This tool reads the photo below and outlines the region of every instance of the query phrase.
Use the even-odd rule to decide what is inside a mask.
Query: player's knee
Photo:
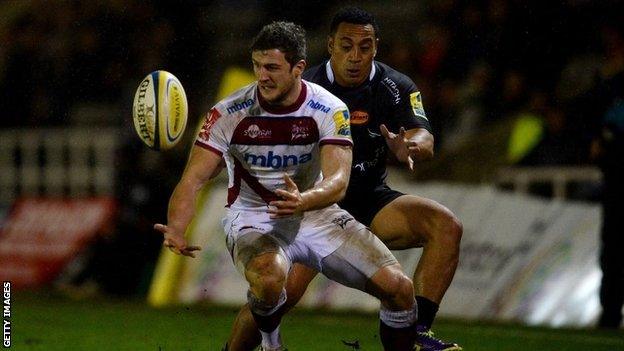
[[[408,309],[413,305],[414,297],[413,285],[412,280],[403,273],[398,265],[393,265],[382,268],[383,281],[380,282],[383,287],[382,296],[379,297],[383,304],[392,310],[403,310]]]
[[[278,300],[282,291],[283,291],[284,282],[277,277],[267,276],[262,276],[252,282],[250,280],[250,289],[253,294],[259,299],[269,304],[275,304]]]
[[[463,235],[463,226],[461,222],[452,212],[447,220],[446,227],[447,227],[445,231],[447,234],[445,237],[448,242],[448,246],[455,248],[458,250],[462,235]]]
[[[245,271],[245,275],[250,285],[250,289],[256,297],[268,303],[272,303],[277,301],[281,293],[284,288],[287,274],[287,265],[284,259],[279,254],[266,254],[253,258],[247,265]]]
[[[446,248],[453,251],[457,251],[459,249],[459,245],[463,232],[463,226],[461,222],[451,211],[445,209],[439,212],[435,219],[434,225],[430,234],[431,239],[439,242]]]

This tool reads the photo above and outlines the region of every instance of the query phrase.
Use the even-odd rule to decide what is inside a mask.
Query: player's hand
[[[164,234],[164,246],[168,248],[175,254],[192,257],[196,257],[194,251],[201,250],[201,247],[197,246],[187,246],[187,243],[183,235],[176,233],[166,225],[160,224],[155,224],[154,229]]]
[[[284,178],[286,185],[286,189],[278,189],[274,192],[284,200],[270,201],[268,210],[271,218],[278,218],[290,216],[302,212],[303,199],[295,182],[285,173]]]
[[[406,138],[406,132],[403,126],[401,127],[398,134],[389,131],[385,125],[381,123],[380,130],[382,135],[385,139],[388,146],[395,156],[399,161],[407,164],[409,169],[412,171],[414,170],[414,155],[418,154],[420,150],[418,143],[417,143]]]

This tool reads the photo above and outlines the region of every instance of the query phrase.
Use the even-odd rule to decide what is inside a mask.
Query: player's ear
[[[377,51],[378,46],[379,48],[379,38],[376,38],[375,41],[374,53],[373,57],[376,57]]]
[[[307,65],[305,60],[301,59],[303,60],[299,60],[293,67],[293,70],[296,75],[299,76],[302,74],[305,69],[306,65]]]
[[[334,41],[332,36],[328,36],[327,46],[328,52],[331,56],[333,53]]]

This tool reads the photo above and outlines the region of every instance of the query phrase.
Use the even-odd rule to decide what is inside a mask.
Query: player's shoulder
[[[306,84],[308,90],[307,99],[305,103],[307,107],[327,113],[334,110],[339,109],[346,109],[346,104],[341,100],[322,86],[316,83],[308,81],[304,81],[304,84]]]
[[[378,61],[374,62],[379,73],[377,77],[379,84],[384,86],[391,90],[395,89],[404,90],[408,90],[417,89],[416,85],[410,77],[386,64]]]
[[[308,68],[303,72],[302,77],[305,80],[319,84],[323,79],[326,79],[325,67],[325,63],[322,63],[309,68]]]
[[[237,90],[221,100],[212,108],[218,110],[221,115],[236,115],[249,109],[257,103],[256,98],[256,90],[257,82],[253,82]]]

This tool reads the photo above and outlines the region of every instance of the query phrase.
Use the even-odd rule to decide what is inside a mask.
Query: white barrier
[[[115,152],[118,146],[119,128],[43,128],[41,129],[20,129],[0,131],[0,204],[10,204],[17,196],[78,196],[111,195],[113,191],[115,174]]]
[[[599,205],[539,199],[526,196],[501,192],[490,186],[465,186],[440,183],[416,184],[394,179],[392,183],[396,189],[434,199],[447,206],[458,215],[464,225],[460,262],[455,278],[442,303],[439,315],[447,317],[520,321],[529,324],[545,324],[555,326],[586,326],[594,321],[599,311],[597,292],[600,275],[597,262],[600,221]],[[186,260],[179,286],[179,300],[187,303],[206,298],[219,303],[238,304],[245,302],[246,283],[235,270],[225,246],[220,220],[226,196],[226,184],[216,184],[200,212],[191,241],[204,247],[198,260]],[[320,277],[313,281],[301,303],[306,306],[373,311],[378,308],[378,302],[365,294],[339,285]],[[407,273],[413,272],[420,256],[421,249],[394,252]]]

